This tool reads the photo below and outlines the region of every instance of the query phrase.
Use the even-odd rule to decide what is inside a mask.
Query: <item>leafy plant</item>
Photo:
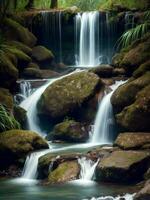
[[[2,104],[0,104],[0,131],[5,131],[13,129],[19,129],[21,128],[19,122],[17,122],[15,118],[10,114]]]
[[[135,40],[140,39],[148,32],[149,32],[150,28],[150,11],[146,11],[148,12],[145,12],[144,18],[145,22],[141,24],[139,24],[135,27],[131,29],[124,33],[118,41],[118,45],[119,47],[122,46],[120,47],[125,48],[132,44]]]

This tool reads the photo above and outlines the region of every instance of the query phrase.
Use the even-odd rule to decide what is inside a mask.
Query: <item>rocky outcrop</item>
[[[97,180],[101,180],[113,182],[135,182],[140,180],[143,178],[144,174],[148,168],[148,167],[150,160],[150,153],[146,152],[138,151],[116,151],[112,153],[107,157],[101,160],[98,165],[96,171],[96,176]]]
[[[2,132],[0,135],[0,165],[1,169],[6,167],[17,162],[19,162],[19,159],[21,159],[20,162],[27,156],[27,154],[35,150],[43,149],[48,148],[48,146],[47,142],[36,133],[31,131],[19,130],[9,130],[11,131]]]
[[[143,188],[137,193],[133,199],[134,200],[149,200],[150,198],[150,181],[147,181],[144,187],[145,188]]]
[[[79,122],[77,122],[73,120],[67,120],[61,123],[56,125],[54,128],[53,132],[50,134],[52,134],[52,138],[55,140],[61,140],[71,142],[83,142],[87,141],[87,140],[89,137],[89,133],[88,126],[86,126],[86,125]]]
[[[73,74],[72,74],[62,78],[61,79],[56,81],[47,88],[42,95],[38,103],[38,108],[39,114],[46,115],[50,118],[54,120],[62,119],[63,118],[69,115],[70,116],[81,116],[76,113],[80,112],[81,115],[81,110],[82,106],[86,107],[86,103],[89,101],[99,92],[103,85],[100,80],[98,76],[92,73],[86,72],[78,72]]]
[[[120,147],[120,148],[125,150],[138,149],[136,150],[143,149],[150,149],[150,133],[136,132],[132,132],[128,133],[123,133],[119,134],[119,135],[116,140],[114,144],[116,146]]]

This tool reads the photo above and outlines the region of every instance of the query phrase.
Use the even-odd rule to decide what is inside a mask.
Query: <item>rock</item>
[[[14,116],[16,120],[20,123],[22,128],[24,128],[27,121],[26,109],[25,111],[23,108],[19,106],[15,106],[14,109]]]
[[[9,112],[10,110],[11,114],[13,110],[13,98],[9,91],[10,90],[8,90],[4,88],[0,88],[0,104],[7,108]]]
[[[41,73],[43,79],[47,79],[56,77],[60,76],[60,73],[50,70],[48,70],[44,69],[46,70],[41,70],[40,69]]]
[[[0,167],[1,169],[14,163],[18,162],[19,159],[22,159],[26,157],[28,153],[32,152],[33,151],[48,148],[48,146],[47,142],[36,133],[31,131],[23,130],[9,130],[11,131],[2,132],[0,135]]]
[[[137,93],[143,88],[150,84],[150,72],[147,72],[142,76],[136,79],[129,80],[129,81],[119,87],[113,94],[111,98],[111,102],[116,113],[120,112],[124,107],[131,105],[133,103],[134,103]]]
[[[40,69],[39,65],[35,63],[31,62],[27,65],[27,69],[28,68]]]
[[[126,73],[125,69],[123,68],[114,68],[113,73],[114,76],[124,76]]]
[[[150,166],[144,175],[144,179],[146,180],[149,180],[150,178]]]
[[[62,78],[56,81],[47,88],[42,95],[38,103],[38,110],[39,114],[46,115],[50,118],[54,120],[62,119],[68,115],[73,116],[73,115],[77,116],[77,112],[81,109],[83,105],[85,106],[86,103],[95,96],[102,87],[103,85],[101,81],[98,76],[92,73],[86,72],[78,72],[73,74],[72,74]],[[81,114],[81,110],[80,110],[80,114]]]
[[[113,58],[112,59],[112,65],[118,68],[122,67],[121,66],[121,62],[124,57],[125,53],[126,52],[122,52],[115,54]]]
[[[141,76],[147,72],[148,71],[150,71],[150,60],[141,65],[140,66],[137,70],[134,71],[133,76],[135,78],[137,78]]]
[[[62,183],[77,179],[79,177],[80,169],[79,165],[77,161],[66,161],[68,162],[64,162],[59,165],[55,170],[49,173],[48,179],[48,183],[51,184]]]
[[[34,68],[26,68],[25,70],[24,68],[23,74],[22,72],[23,77],[28,78],[34,78],[32,79],[36,78],[34,79],[38,78],[42,78],[42,75],[41,70]]]
[[[111,78],[101,78],[101,79],[104,84],[104,85],[109,86],[114,84],[116,82]]]
[[[15,21],[9,18],[5,18],[4,23],[7,28],[8,26],[8,30],[6,34],[8,38],[14,40],[19,41],[25,44],[30,47],[32,47],[36,44],[37,40],[37,38],[26,28],[22,26],[22,25]]]
[[[150,114],[150,97],[149,93],[150,89],[150,84],[143,89],[136,95],[136,99],[134,103],[129,106],[124,108],[122,112],[116,115],[117,122],[118,124],[121,128],[121,130],[134,132],[138,132],[140,131],[145,132],[149,132],[150,128],[150,122],[149,124]]]
[[[147,181],[144,187],[144,188],[141,189],[135,196],[133,200],[149,200],[150,198],[150,181]]]
[[[1,53],[0,58],[0,78],[1,76],[0,81],[0,87],[9,88],[13,88],[13,87],[15,84],[18,77],[18,71],[14,65],[8,57],[3,53]]]
[[[51,171],[55,170],[61,163],[71,161],[77,161],[78,157],[82,155],[79,153],[73,153],[69,152],[67,153],[60,153],[58,156],[58,153],[48,153],[43,156],[39,158],[38,167],[38,171],[39,177],[40,179],[44,179],[48,177],[50,167],[51,168]]]
[[[100,77],[103,78],[107,78],[112,77],[113,73],[113,67],[109,65],[100,65],[100,66],[89,69],[91,70],[88,71],[96,74]]]
[[[77,122],[73,120],[67,120],[59,124],[57,124],[54,128],[53,135],[53,139],[66,141],[71,142],[83,142],[87,141],[87,140],[89,137],[89,132],[88,127],[87,127],[83,124],[79,122]]]
[[[36,61],[41,63],[42,62],[49,62],[53,60],[54,58],[54,56],[52,52],[48,49],[43,46],[37,46],[33,48],[32,53],[32,58],[36,60]]]
[[[142,149],[146,149],[148,146],[148,144],[150,149],[150,133],[136,132],[131,132],[129,133],[123,133],[119,134],[119,135],[116,140],[114,144],[116,146],[120,147],[122,149],[127,150],[138,149],[136,150]]]
[[[114,152],[110,154],[111,155],[107,157],[102,159],[99,163],[96,169],[96,176],[97,180],[101,180],[113,182],[122,182],[126,183],[127,182],[131,183],[132,182],[136,182],[142,179],[144,174],[148,168],[148,166],[150,159],[150,153],[142,151],[114,151]]]

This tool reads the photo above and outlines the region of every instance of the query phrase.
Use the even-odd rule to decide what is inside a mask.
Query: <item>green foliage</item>
[[[122,35],[118,42],[118,46],[122,46],[120,47],[125,48],[132,44],[135,40],[140,39],[148,32],[149,32],[150,28],[150,11],[146,11],[144,16],[144,20],[145,22],[141,24],[138,24],[136,27],[129,30]]]
[[[5,131],[13,129],[19,129],[21,128],[19,122],[17,122],[13,116],[8,112],[4,106],[0,104],[0,131]]]

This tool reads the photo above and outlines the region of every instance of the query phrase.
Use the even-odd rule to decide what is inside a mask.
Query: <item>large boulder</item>
[[[13,97],[10,93],[8,89],[2,88],[0,88],[0,104],[6,107],[8,111],[12,112],[13,110]]]
[[[24,69],[24,70],[22,74],[22,76],[28,79],[35,79],[42,78],[42,74],[40,69],[34,68],[28,68]]]
[[[150,154],[149,152],[135,151],[115,151],[112,153],[107,157],[101,160],[98,165],[96,169],[96,176],[97,180],[101,180],[113,182],[135,182],[140,180],[143,178],[144,174],[148,168],[149,163],[150,159]]]
[[[10,39],[22,42],[23,43],[30,47],[32,47],[36,44],[37,40],[37,38],[26,28],[22,26],[22,25],[15,21],[9,18],[5,18],[4,23],[5,25],[8,29],[6,33],[6,36]]]
[[[136,99],[134,103],[129,106],[124,108],[122,112],[116,115],[117,122],[118,124],[121,128],[123,130],[136,132],[140,131],[145,132],[149,132],[150,128],[150,122],[149,124],[150,114],[150,97],[149,93],[150,89],[150,84],[143,89],[136,95]]]
[[[111,100],[111,102],[116,113],[120,112],[124,107],[131,105],[135,101],[137,93],[142,89],[148,85],[149,83],[150,85],[150,72],[148,72],[136,79],[132,79],[130,80],[126,83],[120,86],[113,94]]]
[[[42,95],[38,103],[38,110],[39,114],[46,115],[52,119],[56,120],[61,119],[68,115],[73,116],[80,116],[79,113],[81,114],[81,109],[83,105],[86,106],[86,103],[89,101],[99,92],[103,85],[99,77],[96,75],[92,73],[86,72],[79,72],[72,74],[62,78],[54,82],[53,84],[49,85]]]
[[[134,196],[133,200],[149,200],[150,198],[150,181],[147,181],[144,187]]]
[[[127,150],[136,149],[144,149],[149,148],[150,150],[150,133],[136,132],[132,132],[128,133],[123,133],[119,134],[119,135],[116,140],[114,144],[116,146],[121,147],[119,148]]]
[[[54,58],[54,56],[52,52],[48,49],[43,46],[37,46],[33,48],[32,51],[32,58],[36,60],[36,61],[41,63],[45,62],[49,62],[53,60]]]
[[[0,56],[0,78],[1,76],[0,81],[0,87],[10,88],[14,88],[13,87],[15,84],[18,77],[18,71],[15,66],[11,61],[10,58],[3,53],[1,53]]]
[[[47,142],[36,133],[31,131],[21,130],[9,130],[11,131],[2,132],[0,135],[0,166],[1,168],[5,168],[5,167],[15,163],[18,162],[19,159],[24,159],[27,155],[29,153],[33,151],[43,149],[48,148],[48,146]]]
[[[89,139],[89,134],[88,127],[83,124],[79,122],[77,122],[73,120],[65,120],[64,122],[57,124],[54,128],[52,135],[53,139],[66,141],[71,142],[83,142],[87,141],[88,137]]]

